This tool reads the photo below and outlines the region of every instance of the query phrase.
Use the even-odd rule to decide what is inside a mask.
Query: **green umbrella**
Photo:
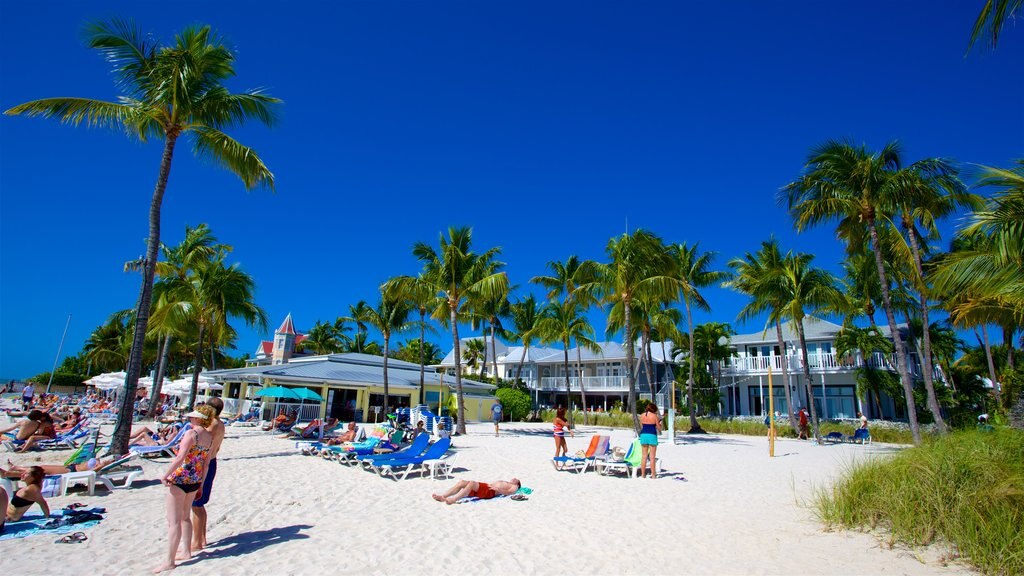
[[[255,393],[254,396],[264,396],[282,399],[280,398],[294,399],[298,400],[304,398],[295,390],[279,386],[272,387],[263,389]]]
[[[301,399],[306,400],[310,400],[318,402],[322,402],[323,398],[317,393],[313,391],[306,388],[298,388],[291,390]]]

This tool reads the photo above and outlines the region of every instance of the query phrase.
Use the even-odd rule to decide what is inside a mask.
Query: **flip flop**
[[[513,494],[510,498],[515,501],[524,501],[528,499],[526,495],[521,493],[516,493],[518,494]]]
[[[84,532],[76,532],[72,534],[67,535],[55,541],[55,543],[70,544],[83,542],[87,540],[88,538]]]
[[[79,508],[85,507],[86,505],[82,503],[74,503],[66,506],[65,509],[73,510]]]

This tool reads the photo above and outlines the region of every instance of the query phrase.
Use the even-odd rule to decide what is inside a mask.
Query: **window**
[[[769,407],[768,386],[764,386],[760,389],[754,386],[748,387],[748,403],[751,415],[759,415],[767,413]],[[773,407],[775,411],[785,415],[789,413],[789,408],[786,401],[785,390],[783,385],[772,386],[772,394],[774,398]],[[763,406],[761,395],[762,391],[764,395]]]
[[[826,386],[823,392],[821,385],[813,387],[815,407],[820,417],[829,419],[846,418],[854,418],[856,414],[856,403],[855,388],[851,386]],[[822,404],[822,395],[824,391],[825,399],[824,410]]]

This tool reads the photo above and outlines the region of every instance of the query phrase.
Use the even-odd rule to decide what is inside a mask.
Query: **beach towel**
[[[529,495],[533,492],[532,488],[522,487],[510,496],[502,495],[495,495],[494,497],[487,499],[483,499],[476,497],[466,497],[461,499],[456,502],[458,504],[474,503],[476,502],[494,500],[506,498],[517,501],[526,500]]]
[[[62,510],[60,514],[46,518],[41,515],[27,516],[18,521],[7,521],[0,535],[0,541],[17,539],[39,534],[48,535],[57,535],[75,532],[90,528],[99,524],[100,519],[88,520],[84,522],[74,523],[69,522],[60,523],[71,510]],[[73,512],[85,513],[102,518],[99,514],[88,511],[75,511]]]

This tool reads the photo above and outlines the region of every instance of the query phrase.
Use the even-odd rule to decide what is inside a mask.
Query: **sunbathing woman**
[[[44,412],[37,428],[26,440],[24,444],[17,452],[24,453],[35,447],[37,443],[48,440],[51,440],[57,437],[54,421],[50,415]]]
[[[0,469],[0,477],[11,478],[21,478],[25,472],[34,468],[41,468],[45,475],[58,475],[73,472],[83,472],[102,468],[110,464],[123,457],[112,457],[102,460],[91,458],[87,461],[76,464],[68,465],[48,465],[42,464],[35,466],[27,467],[17,466],[8,459],[8,470]]]
[[[144,426],[140,430],[131,432],[133,433],[129,440],[129,445],[155,446],[165,444],[169,442],[180,429],[176,426],[167,426],[155,432],[148,427]]]
[[[0,428],[0,434],[10,432],[16,429],[19,431],[14,435],[17,440],[27,440],[39,430],[43,423],[45,413],[40,410],[31,410],[27,415],[26,419],[17,422],[7,427]]]
[[[553,433],[555,444],[555,458],[566,455],[567,453],[567,447],[565,439],[565,431],[568,426],[566,419],[566,409],[563,407],[558,407],[553,423]],[[570,434],[574,436],[574,432],[570,429]]]
[[[26,485],[9,496],[9,501],[4,507],[4,520],[19,521],[33,504],[39,504],[45,517],[50,515],[50,509],[41,492],[44,473],[42,468],[38,466],[31,466],[21,474],[20,478]],[[0,489],[4,499],[8,497],[4,491]],[[0,527],[4,523],[0,522]]]

